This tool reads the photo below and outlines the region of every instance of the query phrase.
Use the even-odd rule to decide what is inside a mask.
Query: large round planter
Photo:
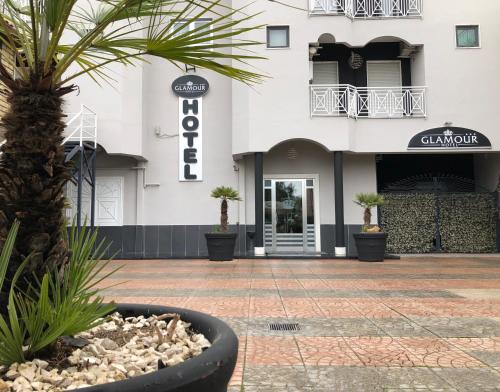
[[[233,260],[237,235],[237,233],[206,233],[205,236],[207,241],[207,245],[209,257],[210,261],[229,261]]]
[[[383,262],[386,250],[387,237],[387,233],[360,233],[354,234],[355,242],[358,253],[358,258],[360,261],[371,262]]]
[[[159,315],[167,313],[179,313],[182,320],[191,323],[193,330],[203,334],[212,343],[211,347],[198,356],[178,365],[162,369],[155,372],[121,381],[79,389],[83,392],[202,392],[226,392],[228,385],[236,364],[238,349],[238,340],[235,334],[225,323],[218,319],[205,314],[184,309],[158,306],[127,304],[118,304],[117,311],[125,317]]]

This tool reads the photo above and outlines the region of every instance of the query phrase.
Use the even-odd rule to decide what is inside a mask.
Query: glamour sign
[[[209,88],[209,84],[207,80],[199,76],[195,75],[185,75],[175,80],[172,85],[172,89],[177,96],[184,98],[198,98],[204,95],[208,92]]]
[[[202,125],[203,121],[202,112],[202,96],[208,92],[209,84],[204,78],[194,75],[186,75],[175,80],[171,87],[174,93],[179,96],[179,181],[202,181],[203,177],[202,164]]]
[[[408,146],[408,150],[437,149],[491,149],[491,143],[487,137],[481,133],[470,129],[455,127],[443,127],[428,130],[418,134],[412,138]]]

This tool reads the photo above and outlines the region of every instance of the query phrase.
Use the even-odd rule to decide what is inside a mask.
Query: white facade
[[[98,143],[105,151],[97,158],[98,177],[121,178],[123,183],[121,223],[142,237],[142,243],[127,254],[133,257],[204,256],[203,232],[218,222],[218,203],[209,197],[211,190],[220,184],[240,190],[243,200],[230,206],[230,223],[240,225],[240,253],[244,254],[247,240],[245,234],[255,223],[254,153],[264,152],[264,178],[316,178],[317,240],[319,251],[330,252],[336,243],[331,226],[335,225],[333,151],[344,151],[344,211],[346,226],[361,224],[361,210],[350,201],[357,192],[377,192],[377,156],[381,154],[409,154],[408,143],[419,132],[446,126],[461,127],[480,132],[491,141],[492,148],[465,151],[474,155],[475,181],[491,191],[496,188],[500,171],[500,134],[495,114],[500,103],[497,88],[500,84],[500,53],[498,49],[500,2],[477,0],[474,7],[464,0],[409,0],[413,6],[397,15],[389,7],[364,13],[339,12],[343,7],[352,6],[353,0],[338,0],[336,9],[325,10],[323,1],[312,1],[303,0],[292,3],[304,11],[263,0],[249,3],[248,13],[266,11],[250,23],[289,27],[289,47],[271,50],[264,45],[254,48],[256,54],[269,59],[251,64],[270,77],[262,84],[251,88],[204,70],[190,71],[209,80],[210,90],[203,100],[203,181],[179,182],[179,100],[171,88],[172,81],[184,74],[164,61],[152,58],[135,68],[115,67],[116,88],[99,87],[86,77],[79,80],[80,94],[68,97],[68,112],[76,112],[82,103],[91,107],[98,115]],[[359,104],[342,108],[340,103],[326,115],[315,115],[312,105],[314,63],[325,53],[334,56],[336,49],[359,52],[370,43],[374,43],[363,62],[370,73],[359,78],[369,80],[365,85],[342,87],[343,67],[337,69],[339,82],[327,86],[329,98],[339,100],[341,90]],[[377,47],[400,47],[400,54],[390,60],[406,66],[401,75],[377,73],[377,58]],[[479,25],[480,48],[456,48],[456,25]],[[376,109],[376,99],[384,98],[387,93],[393,105],[390,114]],[[245,38],[266,42],[266,28],[246,34]],[[403,94],[413,94],[412,113],[407,113],[408,99],[401,107]],[[453,154],[463,152],[457,148],[425,154]],[[157,250],[148,252],[148,237],[152,235]],[[319,47],[319,57],[310,58],[310,48]],[[364,114],[360,103],[372,98]],[[162,229],[167,235],[162,253]],[[385,81],[395,85],[379,86]],[[404,83],[405,78],[412,81],[409,86]],[[121,243],[127,242],[125,233]]]

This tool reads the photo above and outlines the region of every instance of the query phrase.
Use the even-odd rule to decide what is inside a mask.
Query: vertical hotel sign
[[[203,96],[208,92],[209,84],[207,80],[196,75],[185,75],[175,80],[172,85],[173,92],[179,97],[179,181],[203,181],[202,143],[203,131]]]

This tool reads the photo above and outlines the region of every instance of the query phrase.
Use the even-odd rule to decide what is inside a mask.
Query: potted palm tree
[[[205,234],[209,256],[209,259],[213,261],[229,261],[233,259],[237,234],[228,232],[228,201],[241,201],[238,191],[237,191],[230,187],[220,186],[212,190],[211,197],[212,197],[221,201],[220,226],[217,226],[215,231],[210,233]]]
[[[361,193],[356,195],[354,202],[363,208],[364,212],[364,222],[361,233],[354,234],[355,243],[358,251],[358,260],[363,261],[374,262],[383,261],[385,255],[387,238],[387,234],[382,232],[381,228],[377,225],[371,225],[372,212],[372,208],[376,208],[384,203],[384,197],[375,193]]]

